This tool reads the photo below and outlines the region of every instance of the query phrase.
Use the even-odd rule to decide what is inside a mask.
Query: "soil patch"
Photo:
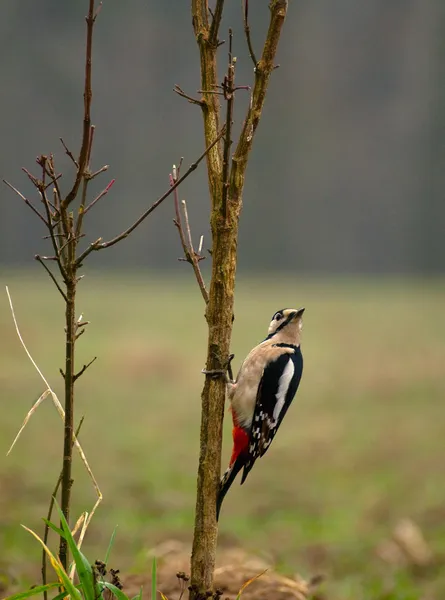
[[[235,600],[243,584],[268,569],[263,575],[244,589],[242,596],[243,600],[306,600],[312,591],[311,584],[298,577],[292,579],[274,572],[270,564],[264,560],[247,554],[239,549],[221,549],[218,554],[217,567],[215,571],[215,589],[219,588],[223,591],[222,600],[228,599]],[[178,600],[181,589],[181,583],[175,574],[181,572],[190,573],[190,548],[178,541],[168,541],[153,549],[150,554],[157,557],[158,565],[158,589],[170,600]],[[151,565],[145,574],[123,576],[122,581],[125,593],[130,597],[135,596],[143,585],[144,590],[151,589]],[[182,596],[188,599],[188,591]],[[147,562],[151,563],[151,556]]]

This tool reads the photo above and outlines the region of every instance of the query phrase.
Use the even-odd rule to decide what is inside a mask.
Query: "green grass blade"
[[[64,539],[66,539],[66,537],[64,531],[60,528],[58,527],[46,518],[43,518],[43,520],[48,527],[56,533],[56,534]]]
[[[35,532],[23,525],[21,526],[30,533],[41,544],[49,558],[50,562],[58,577],[61,583],[65,589],[68,595],[74,600],[82,600],[82,596],[71,581],[66,572],[63,568],[60,562],[52,553],[43,541]]]
[[[36,586],[28,590],[9,596],[3,600],[23,600],[30,597],[60,586],[59,581],[54,583],[49,583],[44,585]],[[65,597],[67,594],[65,591],[64,593]]]
[[[82,587],[82,591],[86,600],[96,600],[97,594],[93,570],[91,565],[84,555],[79,550],[66,520],[57,502],[55,502],[61,521],[63,531],[66,537],[67,542],[75,563],[77,572]]]
[[[114,542],[118,525],[116,525],[111,536],[110,540],[106,553],[104,561],[105,565],[108,565],[109,559]]]
[[[62,600],[68,596],[67,592],[65,591],[58,594],[58,595],[51,599],[54,600]],[[75,586],[77,590],[80,590],[82,586],[80,585],[82,584],[79,584]]]
[[[117,600],[129,600],[128,596],[121,590],[113,584],[108,582],[101,582],[100,586],[102,586],[110,590]]]
[[[143,587],[141,586],[140,590],[138,594],[139,595],[134,596],[131,600],[142,600],[142,595]]]
[[[156,557],[153,557],[152,568],[152,600],[156,600],[157,594],[157,568]]]

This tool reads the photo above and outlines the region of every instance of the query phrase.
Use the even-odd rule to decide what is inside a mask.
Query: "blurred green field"
[[[235,370],[251,347],[264,338],[271,315],[282,306],[306,306],[303,342],[305,369],[300,390],[269,453],[258,462],[243,487],[235,484],[224,503],[220,525],[221,545],[239,545],[262,556],[271,557],[283,572],[310,575],[323,572],[328,576],[322,590],[328,600],[445,599],[445,489],[444,466],[445,416],[445,282],[382,279],[321,281],[295,278],[247,277],[239,275],[233,342]],[[203,301],[191,277],[162,278],[145,272],[130,274],[118,272],[105,275],[90,274],[81,282],[77,308],[91,323],[78,345],[78,366],[98,355],[98,360],[79,381],[76,416],[86,415],[80,438],[104,496],[84,546],[91,558],[103,558],[113,527],[119,525],[112,561],[126,572],[146,569],[148,548],[165,539],[189,540],[193,523],[194,497],[199,440],[200,399],[206,343]],[[40,518],[46,514],[50,494],[61,468],[62,428],[58,415],[48,399],[33,417],[9,458],[5,455],[27,411],[44,389],[16,337],[4,290],[0,292],[0,315],[0,568],[21,577],[37,571],[41,553],[19,523],[42,531]],[[9,285],[21,331],[32,354],[58,394],[62,392],[63,306],[49,279],[18,271],[1,274],[0,283]],[[400,561],[390,542],[395,525],[407,517],[420,527],[435,558],[422,568],[409,558]],[[87,477],[76,459],[73,514],[90,509],[96,498]],[[229,459],[230,421],[227,417],[224,462]]]

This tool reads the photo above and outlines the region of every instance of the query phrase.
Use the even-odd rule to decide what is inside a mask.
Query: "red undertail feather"
[[[234,418],[234,426],[232,431],[233,439],[233,450],[228,469],[225,472],[221,480],[219,492],[217,500],[217,518],[218,520],[222,502],[226,494],[233,482],[236,476],[245,464],[246,458],[248,456],[249,438],[249,433],[247,432],[241,427],[237,425]]]
[[[249,435],[245,429],[234,424],[232,431],[233,441],[233,448],[231,457],[230,462],[230,466],[232,466],[240,454],[241,454],[247,451],[249,443]]]

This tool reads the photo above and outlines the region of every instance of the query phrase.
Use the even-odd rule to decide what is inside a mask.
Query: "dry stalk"
[[[29,359],[47,388],[28,412],[19,431],[9,449],[7,454],[9,455],[27,424],[29,420],[46,397],[51,395],[52,400],[63,422],[65,419],[65,412],[57,396],[30,353],[22,337],[17,321],[11,297],[8,286],[6,286],[6,291],[15,328],[19,340]],[[76,434],[72,439],[72,443],[76,448],[79,453],[82,462],[91,480],[97,496],[97,500],[92,508],[90,513],[85,513],[84,524],[82,531],[77,544],[80,550],[86,530],[93,516],[103,497],[96,479],[90,467],[85,454],[77,438]],[[69,576],[74,577],[74,570],[72,570]],[[56,493],[60,484],[56,486]]]

